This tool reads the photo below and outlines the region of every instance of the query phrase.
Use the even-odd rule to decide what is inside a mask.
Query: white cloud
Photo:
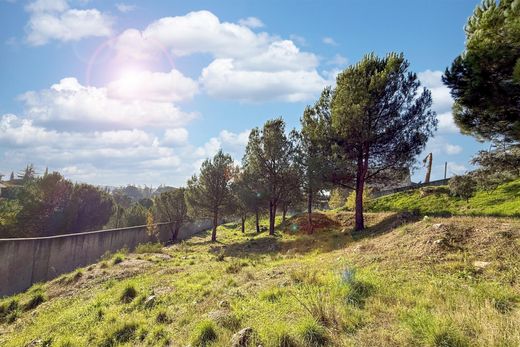
[[[213,137],[208,140],[205,144],[197,149],[196,154],[201,157],[210,157],[216,154],[219,149],[221,149],[225,152],[231,154],[235,160],[241,160],[245,150],[249,137],[250,130],[245,130],[239,133],[234,133],[227,130],[222,130],[217,137]]]
[[[165,102],[142,100],[124,100],[111,98],[106,88],[87,87],[82,85],[75,78],[70,77],[62,80],[50,88],[37,92],[33,91],[23,94],[20,98],[25,104],[27,116],[38,124],[52,124],[59,128],[69,128],[77,130],[108,129],[156,128],[173,127],[182,125],[194,118],[194,114],[188,114],[183,112],[171,103]]]
[[[137,7],[136,5],[130,4],[120,3],[118,3],[114,6],[116,6],[117,10],[123,13],[126,13],[134,11]]]
[[[171,129],[166,129],[164,135],[162,142],[163,143],[169,145],[182,145],[187,143],[189,134],[187,130],[184,128],[173,128]]]
[[[449,177],[453,175],[460,175],[465,174],[468,170],[468,169],[465,165],[454,162],[448,162],[447,166],[448,176]]]
[[[348,64],[348,59],[340,54],[336,54],[334,57],[327,61],[327,64],[331,65],[340,66],[344,66]]]
[[[290,40],[284,40],[266,33],[256,33],[243,23],[220,22],[219,18],[207,11],[190,12],[184,16],[162,18],[152,23],[142,31],[131,29],[125,31],[118,38],[115,45],[119,56],[129,59],[145,60],[160,56],[157,52],[167,50],[178,56],[206,53],[211,55],[215,60],[204,69],[200,81],[202,86],[210,95],[220,98],[253,101],[278,100],[289,101],[300,101],[310,99],[317,95],[326,84],[326,80],[320,76],[316,69],[319,63],[317,56],[308,52],[303,52]]]
[[[113,98],[131,100],[144,100],[160,102],[175,102],[192,98],[198,89],[197,82],[185,76],[177,70],[173,69],[169,73],[153,72],[140,70],[136,71],[127,71],[118,79],[108,84],[107,89],[107,96]]]
[[[324,37],[322,40],[322,42],[328,45],[335,46],[337,46],[338,45],[336,41],[331,37]]]
[[[247,17],[249,18],[241,19],[240,19],[238,23],[243,26],[245,26],[253,29],[258,28],[264,27],[264,23],[259,19],[255,17]]]
[[[437,118],[439,122],[438,124],[438,128],[440,132],[447,133],[458,133],[459,129],[455,123],[452,115],[451,112],[449,112],[445,113],[437,114]]]
[[[283,71],[268,72],[262,71],[252,71],[244,69],[240,69],[235,66],[235,62],[231,59],[217,59],[202,71],[201,83],[208,94],[217,98],[230,99],[252,102],[256,102],[272,100],[295,102],[312,99],[322,89],[326,82],[315,70],[311,71],[291,71],[287,70]]]
[[[89,9],[81,10],[69,8],[67,1],[63,0],[37,0],[27,5],[26,10],[30,13],[30,17],[26,26],[28,43],[36,46],[45,44],[52,40],[65,41],[76,41],[88,37],[92,37],[109,36],[112,32],[112,18],[96,9]]]
[[[462,147],[458,145],[454,145],[447,143],[445,146],[445,150],[447,154],[454,155],[452,154],[457,154],[461,153],[463,149]]]

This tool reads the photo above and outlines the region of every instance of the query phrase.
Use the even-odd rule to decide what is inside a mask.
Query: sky
[[[464,25],[478,3],[472,0],[353,0],[321,1],[315,0],[143,1],[113,2],[105,0],[0,0],[0,173],[18,172],[31,162],[41,174],[47,166],[50,171],[58,171],[73,181],[114,186],[130,184],[156,186],[161,184],[180,186],[199,169],[203,160],[213,155],[221,148],[232,155],[237,164],[241,161],[250,130],[275,117],[283,117],[289,130],[296,128],[306,105],[313,104],[325,86],[335,84],[336,74],[371,52],[381,56],[393,51],[403,53],[424,86],[431,90],[440,127],[420,156],[412,178],[416,182],[424,180],[425,169],[420,162],[429,152],[433,153],[432,179],[444,178],[444,163],[448,161],[448,176],[471,170],[470,158],[486,145],[460,133],[453,121],[451,112],[452,98],[441,80],[442,72],[464,48]]]

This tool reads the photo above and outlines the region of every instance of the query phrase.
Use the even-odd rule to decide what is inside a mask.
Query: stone
[[[437,229],[436,230],[442,229],[445,225],[442,223],[437,223],[432,225],[433,229]]]
[[[231,340],[231,347],[245,347],[249,346],[249,343],[253,335],[253,330],[251,327],[247,327],[243,329],[234,334]]]
[[[156,297],[155,295],[150,295],[152,296],[147,297],[144,302],[144,307],[146,308],[150,308],[154,306],[155,305]]]
[[[476,269],[483,270],[488,267],[491,263],[492,262],[480,261],[475,261],[474,260],[473,265]]]

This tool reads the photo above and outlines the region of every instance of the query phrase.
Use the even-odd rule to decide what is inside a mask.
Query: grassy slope
[[[299,232],[297,217],[287,228],[293,231],[273,237],[251,233],[241,234],[237,225],[228,224],[219,228],[219,243],[211,244],[208,234],[193,238],[182,244],[162,249],[161,253],[126,254],[120,263],[121,255],[33,288],[27,292],[0,301],[5,313],[9,304],[15,300],[19,307],[10,314],[17,318],[12,323],[0,322],[0,346],[44,345],[59,346],[167,345],[180,346],[213,339],[213,346],[228,346],[233,333],[243,327],[252,327],[264,346],[332,345],[337,346],[421,345],[442,346],[520,346],[520,279],[520,220],[466,217],[413,219],[397,213],[367,214],[369,229],[361,234],[351,234],[352,214],[342,213],[316,216],[324,228],[309,236]],[[28,302],[41,294],[46,301],[33,309],[24,309]],[[147,304],[145,299],[154,293],[156,301]],[[132,292],[129,287],[136,289],[135,299]]]
[[[417,211],[423,214],[441,214],[464,215],[520,216],[520,179],[515,181],[504,184],[492,191],[478,191],[467,203],[465,200],[451,196],[448,191],[447,187],[429,187],[430,193],[426,193],[422,189],[398,193],[375,199],[371,207],[371,211]]]

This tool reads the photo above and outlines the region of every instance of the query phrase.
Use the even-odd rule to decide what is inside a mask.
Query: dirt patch
[[[284,232],[293,233],[308,233],[323,230],[339,228],[340,224],[332,215],[321,213],[316,212],[311,214],[312,218],[312,229],[308,222],[308,214],[303,214],[297,215],[290,218],[286,221],[282,227]]]

